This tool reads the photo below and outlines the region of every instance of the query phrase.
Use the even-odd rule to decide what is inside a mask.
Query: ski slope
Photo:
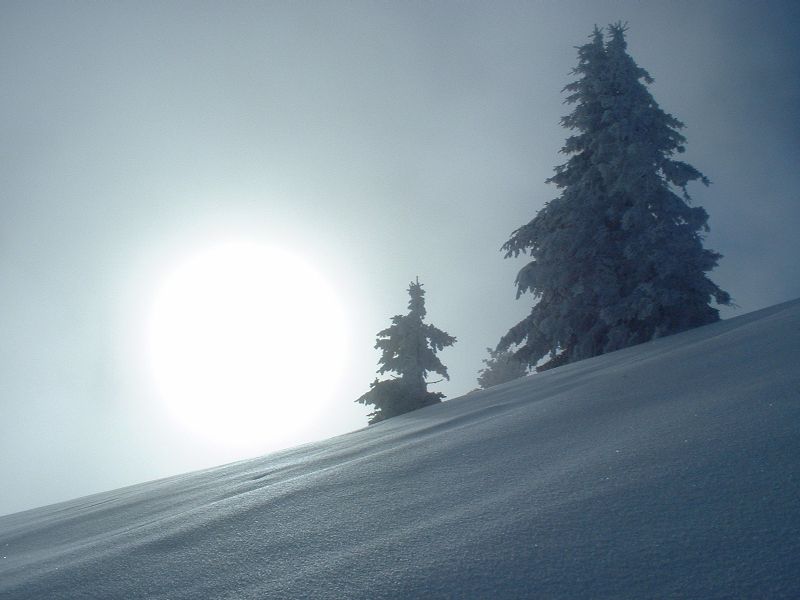
[[[800,300],[713,325],[560,368],[420,410],[350,434],[260,458],[108,492],[0,518],[0,599],[118,598],[604,598],[800,598]]]

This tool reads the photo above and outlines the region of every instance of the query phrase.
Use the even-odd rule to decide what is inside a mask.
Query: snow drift
[[[148,483],[0,518],[0,598],[222,598],[541,597],[545,598],[800,597],[800,300],[539,374],[411,413],[351,434],[248,461]]]

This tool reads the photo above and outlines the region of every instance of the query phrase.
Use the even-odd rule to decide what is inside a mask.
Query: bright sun
[[[252,445],[287,437],[310,422],[328,400],[341,375],[346,343],[342,310],[330,285],[309,265],[290,253],[253,242],[230,242],[213,246],[178,264],[164,280],[153,302],[147,332],[149,355],[159,392],[175,418],[195,432],[235,445]]]

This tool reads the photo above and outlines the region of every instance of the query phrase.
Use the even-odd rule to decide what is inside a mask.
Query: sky
[[[737,306],[721,311],[727,318],[800,296],[800,168],[800,6],[793,2],[572,2],[489,3],[271,2],[58,3],[4,2],[0,8],[0,153],[0,480],[19,482],[0,496],[0,514],[228,461],[364,427],[368,409],[352,401],[366,391],[377,369],[376,333],[407,308],[407,284],[417,276],[425,286],[429,322],[459,338],[455,346],[440,353],[451,377],[434,388],[452,398],[474,389],[486,350],[530,310],[531,297],[515,298],[514,276],[525,260],[504,260],[499,247],[558,191],[544,182],[566,158],[558,153],[568,133],[558,122],[569,111],[561,91],[593,26],[627,20],[629,52],[656,79],[650,90],[661,107],[686,123],[687,160],[711,179],[711,187],[691,186],[692,200],[710,213],[706,246],[725,255],[711,278],[732,295]],[[179,259],[227,238],[261,241],[299,256],[327,280],[343,307],[347,349],[325,347],[325,339],[307,339],[307,352],[296,350],[312,381],[334,353],[342,362],[324,407],[294,432],[244,449],[189,433],[167,416],[142,352],[141,334],[160,281]],[[280,293],[324,300],[316,287],[294,283]],[[300,377],[288,402],[302,405],[304,383]]]

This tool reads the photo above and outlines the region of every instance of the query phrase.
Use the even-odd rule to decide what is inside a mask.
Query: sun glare
[[[230,242],[211,247],[178,264],[164,279],[153,302],[147,333],[150,360],[159,392],[175,419],[196,432],[232,445],[251,445],[286,438],[312,421],[329,398],[341,375],[346,343],[342,310],[333,289],[314,268],[290,253],[253,242]]]

